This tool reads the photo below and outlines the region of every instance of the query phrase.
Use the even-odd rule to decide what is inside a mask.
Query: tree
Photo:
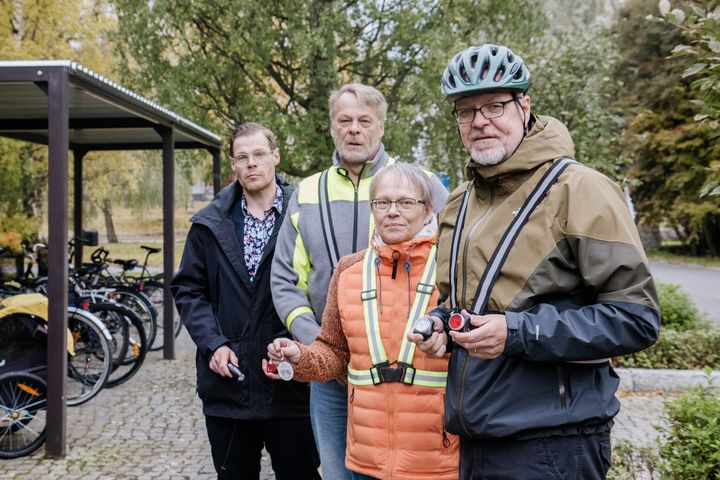
[[[434,127],[440,116],[439,76],[451,54],[480,39],[528,41],[542,28],[543,16],[534,0],[463,0],[450,2],[439,0],[286,0],[262,1],[218,0],[210,3],[187,0],[118,0],[116,4],[119,26],[117,37],[122,77],[140,91],[153,92],[157,98],[183,114],[228,133],[236,122],[261,121],[280,135],[283,152],[281,169],[290,175],[305,176],[327,166],[333,147],[328,131],[328,94],[346,81],[359,81],[376,86],[386,95],[389,105],[385,142],[387,148],[407,161],[413,158],[413,149],[423,138],[434,145],[426,152],[434,162],[445,156],[433,155],[439,144],[458,144],[456,137],[447,143]],[[450,123],[443,117],[443,129]]]
[[[693,79],[692,86],[703,92],[704,113],[696,118],[701,121],[707,121],[711,129],[717,131],[720,123],[720,0],[702,1],[686,1],[678,4],[678,8],[672,10],[669,0],[664,0],[659,3],[660,12],[666,20],[682,29],[686,42],[675,47],[672,52],[674,56],[689,56],[696,62],[686,69],[682,76]],[[700,193],[701,198],[710,195],[720,196],[720,162],[716,159],[710,163],[708,178]],[[712,138],[717,139],[718,134]]]
[[[720,148],[714,140],[715,132],[705,124],[698,123],[695,118],[701,111],[698,94],[682,74],[689,66],[688,57],[668,57],[675,46],[682,42],[682,31],[674,25],[653,18],[658,12],[656,0],[630,0],[620,12],[614,29],[620,57],[615,65],[613,76],[621,82],[616,105],[619,111],[624,113],[628,123],[622,142],[622,150],[634,162],[628,174],[635,180],[633,192],[640,222],[655,226],[666,225],[674,228],[680,238],[685,241],[691,253],[717,255],[720,242],[720,197],[700,198],[699,194],[706,181],[710,162],[718,157]]]

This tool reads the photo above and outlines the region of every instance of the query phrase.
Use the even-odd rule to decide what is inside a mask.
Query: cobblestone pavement
[[[68,409],[67,422],[67,456],[62,459],[44,459],[44,447],[30,456],[12,460],[0,460],[0,479],[84,479],[210,479],[215,477],[208,446],[200,402],[195,394],[194,347],[184,329],[176,345],[176,361],[162,361],[160,352],[152,352],[138,374],[124,385],[104,391],[84,405]],[[617,418],[613,436],[615,440],[625,438],[636,444],[651,444],[658,434],[651,425],[656,423],[666,397],[658,395],[622,395],[623,408]],[[263,454],[262,480],[274,479],[267,454]]]

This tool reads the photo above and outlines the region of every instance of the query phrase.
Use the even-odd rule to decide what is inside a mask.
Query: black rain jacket
[[[270,287],[270,271],[277,234],[294,188],[278,177],[277,182],[283,190],[283,213],[277,220],[271,237],[266,247],[254,281],[252,284],[244,260],[243,243],[238,239],[231,215],[231,206],[242,196],[242,188],[236,181],[222,190],[210,204],[193,216],[179,270],[171,285],[176,305],[185,326],[196,345],[197,392],[203,403],[204,415],[242,419],[260,419],[309,416],[309,387],[305,383],[269,380],[263,373],[261,362],[266,356],[267,345],[276,337],[291,337],[274,309]],[[209,363],[214,351],[222,345],[228,345],[238,357],[240,370],[247,376],[242,383],[210,371]]]

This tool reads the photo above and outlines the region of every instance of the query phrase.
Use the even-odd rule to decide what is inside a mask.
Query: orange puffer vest
[[[350,384],[348,399],[348,430],[346,456],[346,466],[351,470],[380,479],[393,480],[414,479],[453,480],[458,478],[458,438],[444,431],[444,403],[445,387],[435,387],[397,382],[376,384]],[[372,272],[376,274],[379,333],[388,361],[392,363],[398,359],[400,347],[404,338],[409,310],[415,299],[416,288],[421,279],[434,239],[424,238],[409,241],[398,245],[375,247],[380,263]],[[367,371],[373,366],[371,358],[362,299],[364,259],[353,264],[340,274],[338,288],[338,303],[343,330],[347,339],[350,355],[349,368],[360,371]],[[412,365],[418,370],[434,372],[447,372],[448,358],[430,358],[415,348]],[[434,287],[426,311],[437,306],[438,290]],[[404,267],[408,254],[410,267],[407,273]],[[395,264],[395,279],[391,278]]]

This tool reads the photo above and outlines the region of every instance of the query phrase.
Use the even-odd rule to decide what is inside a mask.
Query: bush
[[[716,480],[720,479],[720,399],[713,387],[696,387],[687,394],[666,404],[665,415],[667,426],[659,428],[666,438],[660,442],[660,470],[663,478],[674,479],[699,479]]]
[[[656,344],[645,350],[627,356],[614,358],[612,363],[615,367],[638,368],[700,369],[707,367],[720,370],[720,328],[707,328],[679,332],[668,329],[662,330]]]
[[[658,283],[657,288],[659,298],[661,315],[661,325],[663,329],[670,329],[678,331],[684,331],[692,329],[698,325],[699,321],[699,313],[692,301],[689,295],[681,290],[679,285]]]
[[[626,440],[621,440],[613,445],[612,458],[612,465],[607,476],[607,480],[621,480],[656,479],[658,458],[657,452],[650,446],[639,447]]]

